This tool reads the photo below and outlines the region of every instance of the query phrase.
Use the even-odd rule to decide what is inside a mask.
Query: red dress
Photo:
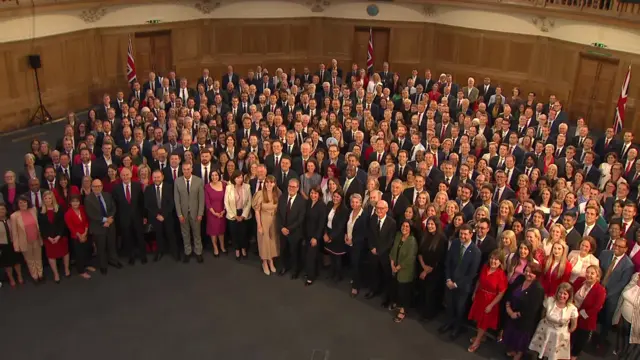
[[[58,188],[55,188],[53,191],[54,196],[58,204],[65,213],[68,208],[69,204],[68,205],[68,200],[71,195],[79,195],[80,193],[78,187],[74,185],[70,185],[67,190],[67,195],[66,197],[58,191]]]
[[[65,214],[64,219],[72,239],[78,240],[76,234],[83,234],[89,228],[88,219],[83,206],[79,207],[80,216],[77,215],[73,209],[68,209]]]
[[[490,267],[486,264],[481,271],[479,279],[479,285],[476,291],[472,306],[468,318],[476,322],[478,328],[486,330],[489,329],[497,329],[499,323],[500,307],[499,303],[494,305],[489,313],[485,312],[486,307],[501,293],[506,291],[508,284],[507,277],[503,269],[498,269],[491,273],[489,272]]]
[[[541,283],[545,291],[545,296],[550,297],[555,296],[556,291],[560,284],[565,282],[569,282],[570,277],[572,269],[571,263],[568,260],[565,265],[564,273],[558,278],[558,266],[553,266],[548,270],[544,272],[541,279]]]
[[[68,240],[66,236],[61,236],[59,240],[55,244],[51,242],[47,239],[43,239],[43,241],[47,258],[56,259],[62,258],[69,253]],[[56,227],[56,222],[61,221],[63,217],[62,208],[57,211],[62,215],[58,217],[56,213],[52,210],[47,210],[47,218],[50,224]]]

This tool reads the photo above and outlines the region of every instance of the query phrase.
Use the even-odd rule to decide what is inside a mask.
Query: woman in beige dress
[[[262,261],[263,270],[266,275],[277,272],[272,260],[279,255],[278,243],[279,245],[277,225],[275,219],[278,205],[279,191],[276,185],[276,180],[274,176],[270,175],[266,177],[265,184],[262,190],[256,192],[252,204],[255,214],[257,226],[257,236],[259,255]]]

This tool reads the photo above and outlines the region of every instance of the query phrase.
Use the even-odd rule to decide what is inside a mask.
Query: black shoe
[[[102,275],[107,275],[108,270],[105,266],[105,268],[100,268],[100,271]]]
[[[449,339],[453,341],[457,339],[460,335],[461,334],[461,330],[458,328],[457,328],[453,330],[449,336]]]
[[[148,261],[146,256],[144,256],[143,258],[142,256],[141,263],[142,265],[143,263],[143,265],[147,263]]]
[[[298,275],[299,277],[298,273],[295,273],[295,272],[291,274],[291,279],[293,280],[298,279]]]
[[[57,284],[60,284],[60,280],[55,280],[53,281]]]
[[[163,256],[163,254],[161,253],[157,253],[154,257],[153,262],[158,262]]]
[[[129,265],[131,266],[135,265],[135,258],[130,258],[128,262]]]
[[[438,333],[443,334],[451,330],[453,326],[449,324],[444,324],[437,329]]]
[[[202,255],[196,255],[197,262],[199,263],[203,263],[203,259]]]
[[[278,273],[279,276],[282,276],[286,274],[287,272],[287,270],[283,268],[284,269],[281,269]]]
[[[108,264],[118,269],[120,269],[124,266],[118,261],[116,262],[111,262]]]
[[[216,259],[217,258],[220,256],[220,253],[217,254],[213,253],[213,255]]]
[[[370,299],[376,296],[378,294],[374,293],[376,292],[370,291],[365,294],[365,299]]]
[[[235,258],[237,262],[238,260],[238,263],[241,259],[241,257],[240,256],[236,256]]]
[[[191,256],[185,255],[184,254],[182,261],[182,262],[186,264],[189,263],[190,257]]]

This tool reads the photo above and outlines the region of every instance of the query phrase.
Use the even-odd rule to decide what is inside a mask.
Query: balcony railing
[[[492,0],[486,2],[500,3],[504,4],[526,6],[532,6],[538,8],[544,8],[552,10],[557,10],[568,13],[575,13],[587,15],[603,15],[611,17],[640,21],[640,0]]]

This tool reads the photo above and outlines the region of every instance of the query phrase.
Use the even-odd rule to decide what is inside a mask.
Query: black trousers
[[[127,224],[122,224],[119,228],[121,237],[123,241],[123,245],[125,253],[130,259],[134,259],[137,255],[141,259],[146,257],[146,248],[144,239],[143,228],[143,224],[137,224],[133,221],[131,221]]]
[[[457,288],[455,289],[447,289],[445,291],[445,297],[446,311],[448,319],[447,324],[454,327],[454,329],[459,329],[464,323],[467,313],[467,301],[471,293]]]
[[[164,221],[159,221],[156,219],[151,220],[152,225],[155,236],[157,248],[157,252],[163,254],[171,254],[173,257],[178,256],[178,248],[175,236],[175,226],[171,218],[165,218]]]
[[[343,256],[345,255],[340,255],[329,253],[330,257],[331,265],[331,275],[333,278],[340,279],[342,276],[342,268]]]
[[[590,339],[591,331],[584,329],[577,328],[571,335],[570,341],[571,343],[571,356],[578,357],[582,352]]]
[[[75,259],[75,263],[76,269],[79,274],[85,273],[91,259],[92,251],[93,250],[92,243],[89,239],[83,243],[76,239],[72,239],[72,248],[74,249]]]
[[[617,305],[617,301],[608,301],[609,299],[606,300],[604,306],[598,315],[598,321],[601,325],[600,329],[599,338],[600,343],[607,344],[609,343],[608,338],[609,332],[611,328],[615,309]]]
[[[233,244],[234,250],[248,249],[249,244],[248,231],[248,221],[244,220],[239,222],[235,220],[229,221],[228,219],[227,223],[229,226]]]
[[[100,268],[107,268],[109,263],[109,262],[116,263],[119,261],[118,258],[116,246],[116,237],[115,224],[112,224],[104,233],[100,234],[93,234],[92,238],[96,245],[97,251],[97,255]]]
[[[351,269],[352,289],[358,290],[362,287],[363,281],[362,276],[363,278],[362,269],[363,263],[363,259],[366,255],[367,250],[365,242],[363,241],[353,243],[349,250],[351,265]]]
[[[422,292],[421,296],[423,301],[422,315],[427,318],[434,318],[441,309],[444,294],[442,285],[444,281],[442,272],[438,271],[434,271],[426,276],[425,280],[420,280],[420,284],[422,288]]]
[[[412,284],[411,282],[405,283],[398,282],[397,278],[394,277],[391,282],[390,287],[390,301],[398,307],[406,308],[410,306],[411,300]]]
[[[316,280],[318,275],[319,263],[319,254],[322,248],[322,245],[320,240],[317,241],[316,246],[311,246],[311,240],[307,238],[306,242],[305,271],[307,280],[312,281]],[[281,250],[282,253],[282,247]]]
[[[290,236],[280,236],[280,263],[283,269],[287,270],[291,269],[296,274],[300,272],[301,268],[300,254],[300,250],[302,239],[300,238],[294,238]],[[321,246],[319,243],[317,247]]]
[[[374,255],[369,249],[368,251],[370,258],[370,269],[372,282],[371,289],[374,293],[379,294],[384,293],[388,300],[389,296],[389,288],[392,278],[391,265],[388,253],[378,253],[378,255]]]

